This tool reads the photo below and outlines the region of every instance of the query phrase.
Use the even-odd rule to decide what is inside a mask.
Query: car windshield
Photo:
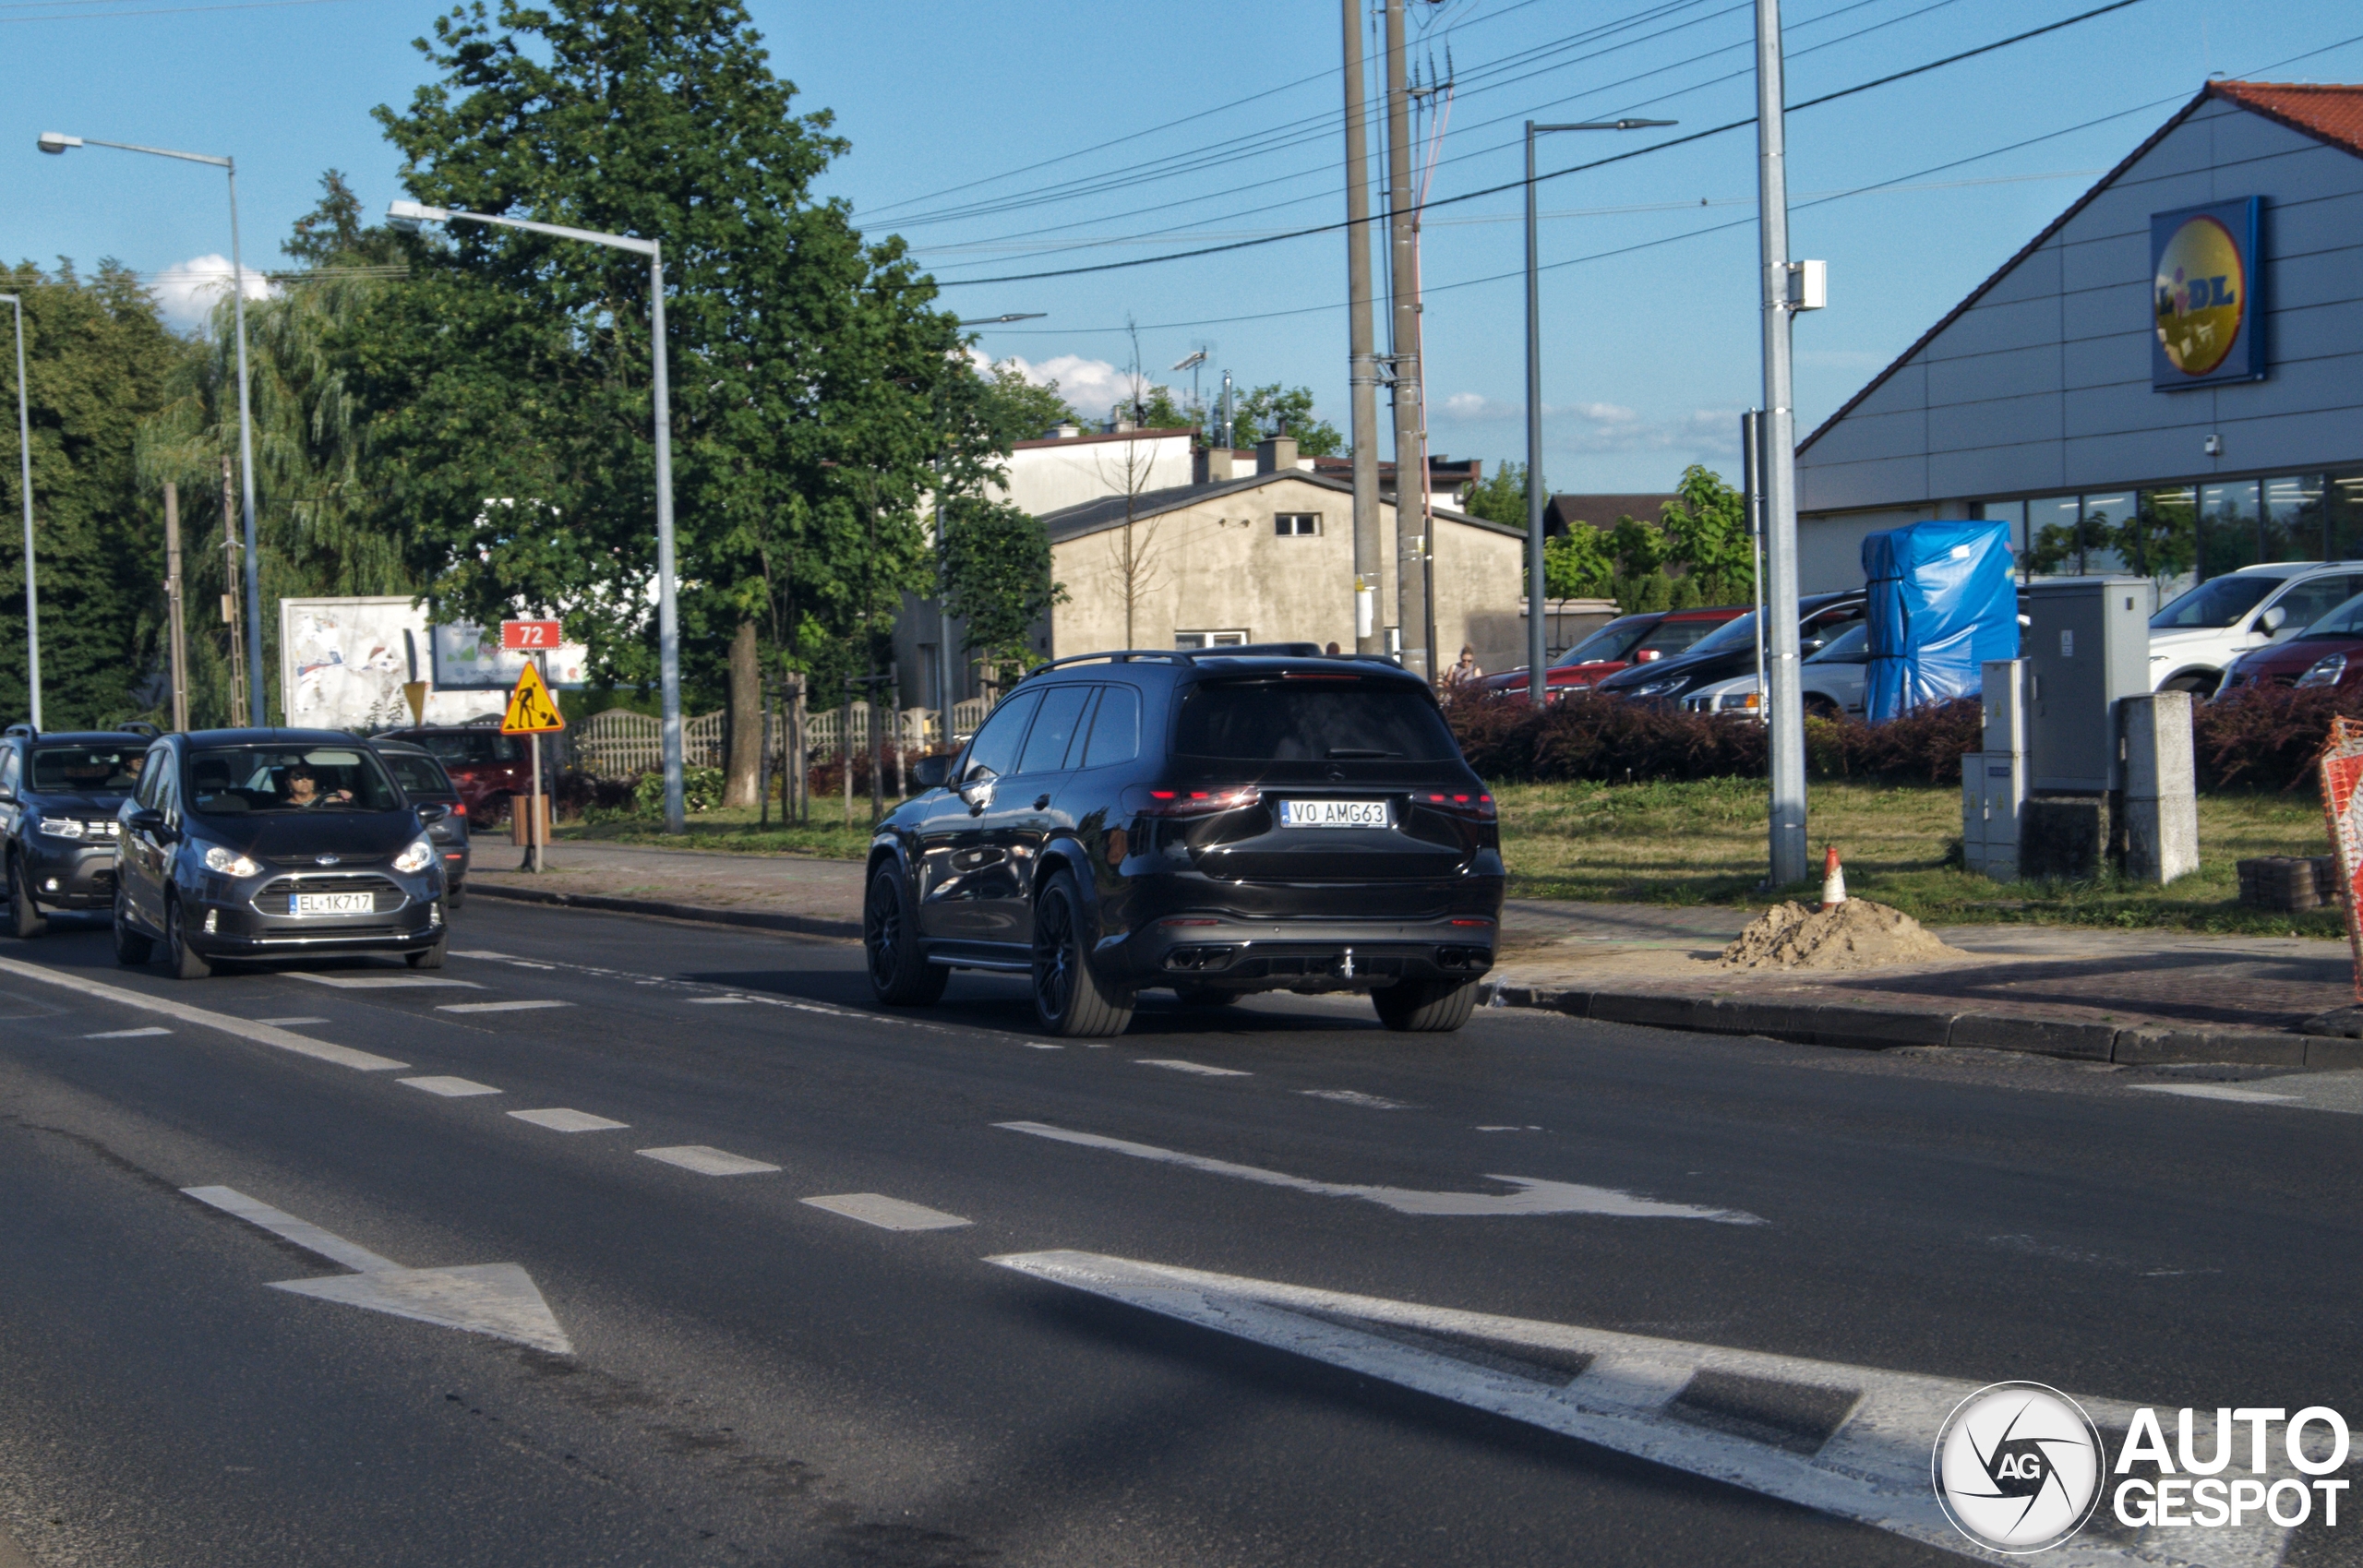
[[[2176,598],[2153,616],[2148,624],[2154,630],[2231,627],[2287,580],[2280,576],[2263,573],[2241,573],[2213,579]]]
[[[1707,653],[1725,652],[1741,647],[1753,645],[1756,623],[1755,613],[1750,611],[1724,623],[1711,633],[1697,641],[1686,651],[1693,653]]]
[[[191,751],[187,762],[188,797],[197,811],[210,815],[318,811],[382,812],[400,808],[400,796],[375,755],[358,747],[261,745],[204,748]]]
[[[1822,649],[1807,658],[1805,663],[1864,663],[1867,656],[1867,621],[1856,623],[1832,640]]]
[[[2341,604],[2307,627],[2300,636],[2307,638],[2363,638],[2363,595],[2358,595]]]
[[[1458,748],[1433,703],[1421,692],[1350,679],[1300,679],[1199,685],[1182,702],[1174,749],[1185,755],[1249,762],[1363,759],[1436,760],[1458,756]]]
[[[1647,616],[1633,616],[1613,621],[1560,656],[1554,663],[1554,667],[1567,667],[1589,663],[1623,660],[1654,624]]]
[[[413,753],[384,751],[378,755],[407,795],[415,798],[449,796],[455,793],[442,769],[432,758]]]
[[[138,771],[145,754],[142,745],[77,745],[36,746],[31,752],[31,789],[36,792],[126,794],[138,785]]]

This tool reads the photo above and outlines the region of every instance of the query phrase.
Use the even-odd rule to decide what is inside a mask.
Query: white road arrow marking
[[[988,1261],[1048,1281],[1298,1355],[1997,1564],[2024,1561],[1980,1551],[1945,1520],[1931,1486],[1931,1449],[1947,1414],[1982,1384],[1345,1294],[1075,1251],[997,1256]],[[2282,1559],[2290,1533],[2259,1518],[2235,1529],[2154,1528],[2126,1535],[2107,1523],[2105,1496],[2093,1526],[2042,1560],[2050,1568],[2118,1568],[2129,1564],[2203,1563],[2214,1568],[2269,1568]],[[2131,1403],[2075,1396],[2102,1429],[2121,1431],[2133,1417]]]
[[[270,1287],[510,1341],[561,1355],[571,1355],[573,1347],[526,1271],[511,1263],[411,1270],[234,1190],[215,1186],[184,1189],[184,1193],[359,1273],[317,1279],[274,1282]]]
[[[1611,1216],[1686,1218],[1749,1226],[1767,1222],[1745,1212],[1656,1202],[1612,1189],[1511,1175],[1488,1175],[1487,1179],[1507,1183],[1520,1190],[1510,1193],[1434,1192],[1380,1186],[1326,1183],[1256,1167],[1033,1122],[995,1123],[1002,1129],[1318,1195],[1361,1198],[1401,1213],[1432,1215],[1483,1215],[1589,1214]]]

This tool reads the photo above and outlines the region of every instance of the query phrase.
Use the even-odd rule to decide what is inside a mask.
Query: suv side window
[[[143,808],[156,808],[164,792],[164,781],[171,770],[172,754],[169,748],[162,746],[150,749],[143,768],[141,784],[135,796]]]
[[[1060,771],[1086,714],[1086,705],[1094,689],[1085,684],[1050,688],[1041,700],[1039,713],[1027,738],[1017,771],[1021,775]]]
[[[0,793],[13,796],[17,794],[20,773],[20,752],[15,746],[9,746],[0,749]]]
[[[2294,635],[2363,589],[2363,581],[2345,574],[2335,574],[2306,578],[2290,586],[2273,604],[2285,610],[2286,616],[2276,636]]]
[[[1040,698],[1039,690],[1016,694],[994,710],[971,743],[962,779],[973,777],[981,767],[999,776],[1014,771],[1022,737]]]
[[[1093,721],[1082,768],[1095,768],[1131,761],[1139,755],[1140,703],[1138,690],[1129,686],[1116,685],[1107,688]]]

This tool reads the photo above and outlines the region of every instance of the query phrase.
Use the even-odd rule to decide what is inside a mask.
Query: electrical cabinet
[[[2021,643],[2027,670],[2025,735],[2030,790],[2035,794],[2096,794],[2122,789],[2124,775],[2117,706],[2126,699],[2149,693],[2148,620],[2154,608],[2155,587],[2149,579],[2111,577],[2039,581],[2021,590],[2028,623]]]

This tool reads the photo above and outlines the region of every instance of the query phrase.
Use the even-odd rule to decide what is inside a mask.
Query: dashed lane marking
[[[715,997],[695,997],[688,999],[689,1005],[706,1005],[713,1006],[734,1005],[752,1005],[752,999],[741,996],[719,996]]]
[[[1696,1219],[1739,1225],[1761,1225],[1762,1218],[1744,1212],[1658,1202],[1613,1189],[1495,1173],[1485,1178],[1518,1189],[1506,1194],[1421,1191],[1382,1186],[1322,1182],[1270,1170],[1038,1123],[1014,1122],[993,1125],[1030,1135],[1317,1195],[1365,1199],[1401,1213],[1424,1215],[1520,1215],[1583,1214],[1619,1217]]]
[[[266,1024],[285,1027],[324,1024],[331,1021],[324,1017],[309,1016],[262,1018],[255,1022]]]
[[[1513,1132],[1524,1131],[1541,1131],[1541,1127],[1535,1125],[1477,1125],[1472,1130],[1483,1132]]]
[[[623,1129],[630,1124],[570,1108],[551,1107],[508,1112],[510,1117],[553,1131],[570,1133]]]
[[[1034,1041],[1025,1041],[1020,1043],[1027,1048],[1040,1050],[1062,1050],[1066,1047],[1060,1044]]]
[[[80,1036],[85,1039],[112,1039],[146,1037],[169,1035],[174,1032],[162,1026],[146,1026],[127,1029],[90,1034]]]
[[[2298,1103],[2299,1096],[2217,1084],[2129,1084],[2136,1090],[2190,1097],[2249,1103]]]
[[[640,1155],[705,1175],[725,1176],[775,1172],[781,1169],[779,1166],[751,1159],[705,1145],[687,1145],[638,1150]]]
[[[1406,1103],[1352,1090],[1317,1089],[1297,1091],[1302,1095],[1378,1110],[1395,1110],[1414,1108]]]
[[[0,973],[67,989],[134,1009],[224,1033],[248,1041],[361,1071],[402,1070],[409,1064],[366,1052],[310,1039],[269,1023],[246,1020],[16,960],[0,959]]]
[[[283,972],[287,977],[333,988],[357,989],[426,988],[483,988],[474,982],[432,975],[400,973],[356,975],[336,975],[309,971],[295,970]]]
[[[423,1076],[397,1080],[402,1084],[443,1097],[467,1097],[502,1094],[502,1090],[462,1078],[450,1076]]]
[[[1245,1071],[1223,1068],[1180,1059],[1139,1059],[1137,1064],[1195,1074],[1214,1076],[1245,1076],[1253,1074]]]
[[[571,1007],[572,1003],[557,999],[518,999],[501,1001],[438,1005],[435,1011],[462,1014],[491,1013],[546,1010]]]
[[[804,1198],[801,1203],[882,1228],[902,1231],[945,1229],[971,1226],[969,1219],[877,1193],[853,1193]]]

